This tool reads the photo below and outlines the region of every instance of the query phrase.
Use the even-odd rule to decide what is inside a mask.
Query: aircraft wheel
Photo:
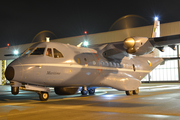
[[[40,92],[39,95],[40,100],[43,101],[47,101],[49,97],[49,96],[48,92]]]
[[[133,91],[131,90],[129,91],[125,91],[126,93],[126,95],[132,95],[133,93]]]
[[[89,95],[94,95],[95,91],[95,89],[90,89],[89,91],[88,89]]]
[[[83,90],[81,92],[82,95],[87,95],[88,91],[86,90],[87,91]]]
[[[133,94],[136,95],[139,93],[139,88],[135,89],[137,90],[133,90]]]

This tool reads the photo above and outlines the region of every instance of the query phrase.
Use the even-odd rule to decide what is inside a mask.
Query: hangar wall
[[[67,44],[68,43],[72,45],[77,45],[81,42],[83,42],[87,37],[87,39],[89,42],[89,44],[98,44],[112,42],[122,41],[126,38],[132,36],[151,37],[152,32],[153,28],[153,25],[149,25],[151,26],[146,26],[134,28],[120,30],[105,32],[93,34],[90,34],[86,36],[84,35],[72,37],[63,38],[52,40],[54,42],[59,42]],[[20,54],[21,53],[24,51],[34,43],[28,43],[30,44],[25,44],[21,45],[13,46],[8,47],[0,48],[0,60],[8,60],[12,61],[14,59],[18,57],[19,56],[8,56],[8,54],[13,54],[13,50],[18,50]],[[161,36],[166,36],[171,35],[180,34],[180,21],[176,21],[178,22],[173,22],[169,23],[161,24],[160,28],[161,30]],[[178,74],[179,76],[179,72],[178,70]],[[2,64],[1,61],[0,64]],[[9,63],[8,61],[7,64]],[[0,71],[1,72],[2,74],[2,71]],[[1,86],[1,81],[0,84]],[[0,77],[1,79],[1,75]],[[179,81],[179,78],[178,79]]]
[[[132,36],[150,37],[151,37],[152,31],[153,29],[153,25],[149,25],[151,26],[146,26],[134,28],[113,31],[105,32],[100,33],[92,34],[87,35],[87,39],[89,42],[89,44],[96,44],[112,42],[122,41],[126,38]],[[8,47],[0,48],[0,60],[14,59],[18,57],[16,56],[5,56],[3,55],[9,54],[13,54],[13,50],[18,50],[20,54],[21,53],[24,51],[34,43],[28,43],[30,44],[25,44],[21,45],[13,46]],[[160,28],[161,30],[161,36],[165,36],[170,35],[180,34],[180,21],[176,21],[178,22],[173,22],[169,23],[161,24]],[[54,42],[59,42],[67,44],[68,43],[72,45],[77,45],[85,40],[85,35],[81,35],[81,36],[70,37],[57,39],[51,40]]]
[[[122,41],[126,38],[132,36],[150,37],[152,37],[151,36],[153,29],[153,25],[149,25],[151,26],[145,26],[141,27],[133,28],[128,29],[120,30],[105,32],[94,34],[87,35],[87,39],[88,39],[90,44],[97,44],[111,42]],[[169,23],[161,24],[160,28],[161,30],[161,36],[165,36],[170,35],[180,34],[180,21],[176,21],[178,22],[173,22]],[[53,40],[54,41],[65,43],[70,43],[68,44],[76,45],[83,41],[85,38],[85,36],[83,34],[82,36],[72,37],[65,38]]]

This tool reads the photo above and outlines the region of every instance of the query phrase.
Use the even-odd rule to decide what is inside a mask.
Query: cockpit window
[[[53,48],[54,54],[54,58],[60,58],[64,57],[61,52],[60,53],[57,49]]]
[[[29,48],[26,50],[25,51],[21,56],[23,56],[28,54],[35,48]]]
[[[44,53],[45,48],[37,48],[30,54],[33,55],[43,55]]]
[[[47,56],[52,57],[52,49],[51,48],[47,48],[46,55]]]

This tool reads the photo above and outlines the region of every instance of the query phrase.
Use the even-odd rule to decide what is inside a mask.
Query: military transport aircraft
[[[95,87],[110,87],[114,88],[118,90],[125,91],[127,95],[138,94],[139,92],[139,87],[143,78],[157,66],[166,59],[152,57],[151,54],[154,48],[158,48],[159,50],[163,51],[164,46],[168,46],[175,50],[175,45],[180,43],[180,35],[176,35],[170,36],[160,37],[160,23],[157,18],[154,23],[154,27],[153,31],[152,38],[140,37],[129,37],[122,41],[116,42],[106,43],[95,45],[91,45],[88,47],[82,47],[80,43],[80,45],[76,46],[54,42],[43,42],[37,43],[33,45],[29,48],[18,58],[13,61],[7,68],[5,74],[6,78],[10,81],[11,88],[11,92],[15,95],[19,93],[19,89],[22,90],[34,91],[38,93],[40,100],[44,101],[48,100],[49,96],[50,89],[47,87],[54,87],[54,90],[57,95],[68,95],[75,94],[80,88],[82,95],[93,94],[95,93]]]

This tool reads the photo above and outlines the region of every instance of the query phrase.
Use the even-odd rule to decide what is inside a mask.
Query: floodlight
[[[84,41],[83,44],[83,45],[87,47],[89,44],[89,42],[88,41]]]
[[[19,51],[18,53],[18,50],[14,50],[14,54],[17,55],[18,55]]]

